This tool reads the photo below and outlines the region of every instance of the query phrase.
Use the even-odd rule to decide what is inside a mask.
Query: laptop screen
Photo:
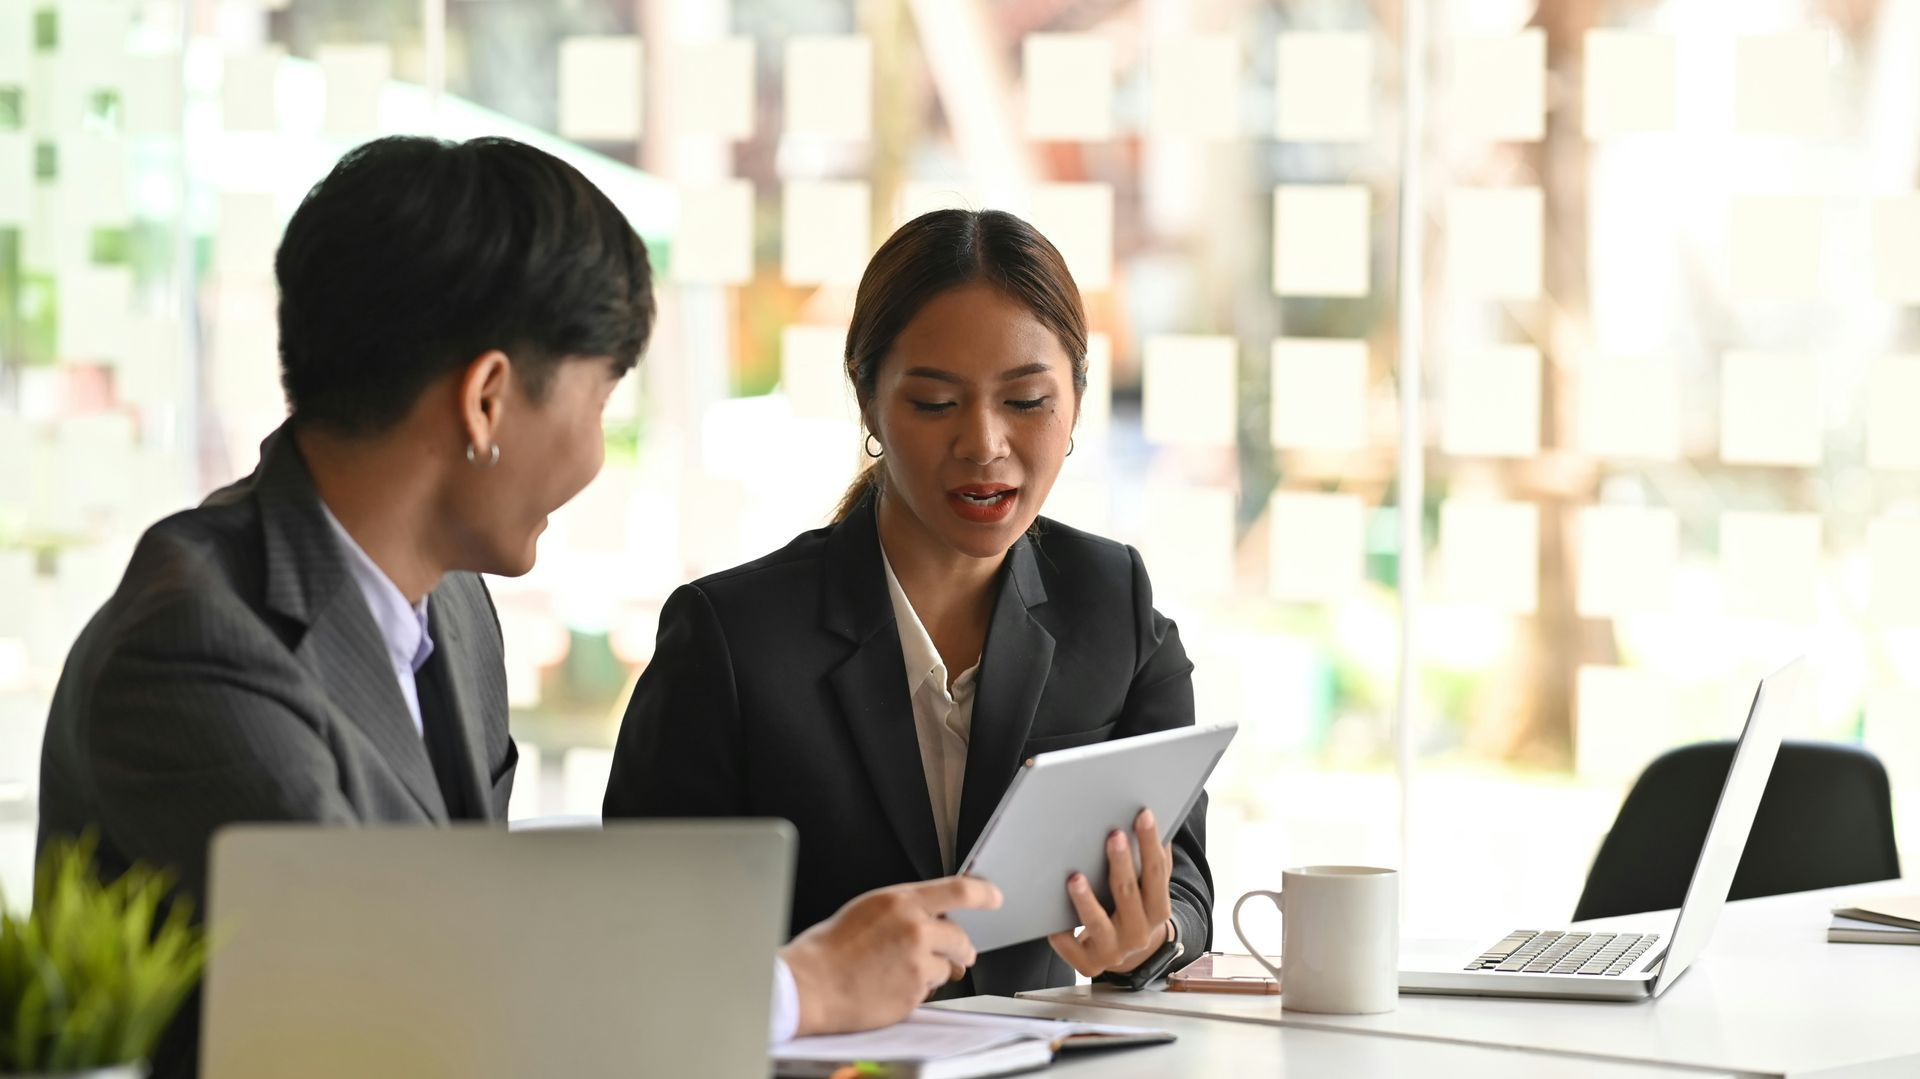
[[[1704,947],[1726,901],[1789,719],[1799,714],[1805,706],[1806,660],[1802,656],[1761,680],[1676,923],[1666,957],[1651,989],[1657,995],[1686,969]]]

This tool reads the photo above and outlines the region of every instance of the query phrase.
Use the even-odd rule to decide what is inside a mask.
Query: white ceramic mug
[[[1369,1014],[1391,1011],[1396,1007],[1399,939],[1397,870],[1351,866],[1311,866],[1284,870],[1282,892],[1252,891],[1240,897],[1233,910],[1234,931],[1248,951],[1280,981],[1284,1009],[1333,1014]],[[1255,896],[1271,899],[1283,915],[1281,967],[1275,968],[1247,938],[1240,924],[1241,907]]]

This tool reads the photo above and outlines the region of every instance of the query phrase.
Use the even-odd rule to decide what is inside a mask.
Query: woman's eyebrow
[[[965,380],[951,372],[936,368],[926,367],[915,367],[904,372],[904,377],[915,377],[962,385]],[[1042,374],[1051,370],[1050,364],[1042,362],[1034,362],[1017,367],[1001,373],[1000,381],[1011,381],[1037,374]]]

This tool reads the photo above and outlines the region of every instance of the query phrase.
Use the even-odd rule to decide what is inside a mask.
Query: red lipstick
[[[947,493],[949,504],[962,519],[977,524],[996,524],[1010,517],[1019,494],[1019,489],[1003,484],[977,484],[952,488]]]

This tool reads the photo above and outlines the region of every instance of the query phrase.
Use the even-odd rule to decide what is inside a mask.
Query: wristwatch
[[[1168,920],[1168,936],[1164,944],[1130,972],[1104,972],[1095,979],[1102,983],[1122,987],[1132,991],[1142,990],[1164,976],[1184,954],[1184,946],[1179,940],[1177,923],[1171,916]]]

